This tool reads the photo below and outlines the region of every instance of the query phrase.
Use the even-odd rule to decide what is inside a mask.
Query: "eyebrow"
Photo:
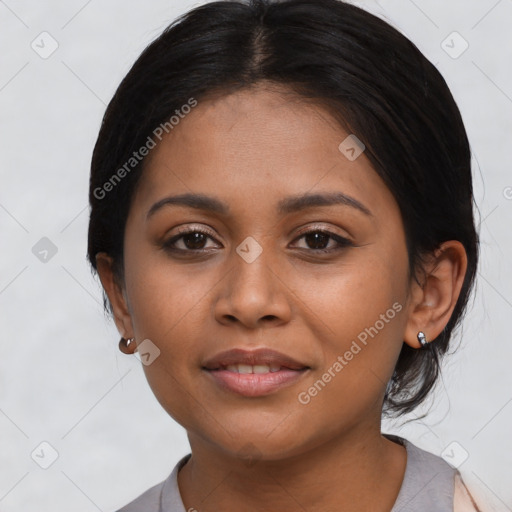
[[[226,215],[229,213],[229,208],[226,204],[215,198],[202,194],[197,194],[188,193],[180,195],[170,196],[162,199],[155,203],[149,210],[147,214],[147,218],[151,217],[151,216],[163,207],[167,205],[176,205],[187,206],[192,208],[211,212]]]
[[[328,206],[335,205],[345,205],[356,209],[368,216],[373,216],[370,210],[360,202],[354,198],[341,192],[335,192],[331,193],[320,193],[314,194],[308,193],[297,196],[289,197],[282,200],[278,203],[278,209],[279,213],[286,214],[312,207]]]
[[[277,207],[278,214],[288,214],[309,208],[325,206],[340,205],[348,206],[358,210],[368,216],[373,216],[370,210],[355,198],[340,192],[332,193],[307,193],[295,196],[288,197],[279,201]],[[227,215],[230,210],[229,206],[216,198],[202,194],[185,193],[180,195],[170,196],[162,199],[152,205],[147,214],[147,219],[153,215],[164,206],[171,205],[185,206],[196,209],[223,215]]]

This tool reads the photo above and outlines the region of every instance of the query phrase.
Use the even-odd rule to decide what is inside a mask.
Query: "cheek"
[[[330,333],[331,342],[326,346],[331,350],[342,350],[353,340],[359,339],[364,342],[365,337],[377,338],[382,340],[391,339],[404,330],[404,319],[400,312],[405,309],[407,282],[407,257],[405,251],[394,251],[391,255],[387,249],[379,252],[362,249],[360,253],[354,252],[346,263],[314,283],[303,279],[302,298],[324,324],[326,333]]]
[[[133,325],[137,339],[142,337],[158,339],[161,343],[172,344],[184,329],[192,332],[198,329],[201,323],[199,317],[201,310],[205,305],[218,280],[222,277],[222,270],[210,264],[211,272],[208,268],[208,264],[190,264],[174,261],[162,249],[151,244],[143,236],[138,237],[136,231],[127,229],[127,235],[125,243],[125,264],[126,286]]]
[[[200,391],[194,388],[198,377],[192,373],[197,370],[203,342],[211,332],[206,325],[211,325],[211,307],[212,295],[223,276],[223,270],[212,266],[211,270],[205,269],[199,271],[195,265],[174,264],[160,252],[135,245],[130,253],[126,252],[125,264],[126,286],[135,336],[138,342],[148,339],[158,347],[159,355],[151,364],[143,367],[148,382],[155,396],[164,408],[174,419],[187,428],[192,410],[197,409],[196,414],[206,413],[207,408],[201,408]]]
[[[302,389],[303,394],[300,402],[310,409],[313,418],[329,409],[333,415],[348,416],[362,414],[381,399],[392,373],[402,346],[406,322],[405,307],[407,283],[407,251],[390,248],[379,253],[368,251],[367,256],[361,253],[328,280],[305,289],[304,298],[309,307],[315,314],[312,322],[323,332],[321,346],[323,365],[313,380],[312,386]]]

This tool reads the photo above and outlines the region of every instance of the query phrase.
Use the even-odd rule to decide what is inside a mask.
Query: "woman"
[[[243,1],[206,3],[180,18],[143,52],[121,84],[108,107],[94,151],[90,187],[89,260],[99,275],[121,337],[120,350],[131,355],[138,350],[150,387],[165,410],[187,430],[192,453],[177,463],[169,477],[120,510],[124,511],[325,510],[420,511],[478,510],[455,468],[403,439],[380,433],[381,415],[408,413],[424,401],[438,378],[440,361],[465,310],[477,268],[478,242],[474,224],[469,144],[458,108],[442,77],[411,42],[385,22],[356,7],[336,0]]]

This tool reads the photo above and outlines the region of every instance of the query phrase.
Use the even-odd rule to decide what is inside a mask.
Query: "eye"
[[[214,240],[212,235],[207,229],[196,227],[184,228],[178,229],[178,235],[174,236],[165,242],[163,245],[165,249],[173,251],[189,252],[202,251],[213,248],[206,246],[208,239]],[[181,248],[177,246],[181,244]]]
[[[212,233],[204,228],[198,227],[178,228],[178,234],[172,237],[162,245],[166,250],[183,253],[187,252],[191,253],[198,252],[209,252],[208,250],[218,247],[218,243],[212,246],[207,246],[208,240],[216,241]],[[304,238],[305,246],[297,248],[318,252],[329,253],[354,245],[349,239],[324,229],[314,228],[303,232],[293,241],[296,242]]]
[[[325,253],[333,252],[354,245],[350,240],[337,234],[331,232],[324,229],[315,228],[302,233],[295,241],[303,239],[306,244],[306,247],[299,247],[299,249],[308,249]]]

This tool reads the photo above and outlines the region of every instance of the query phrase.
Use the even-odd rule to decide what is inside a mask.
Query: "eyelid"
[[[332,234],[345,239],[352,242],[352,236],[345,231],[344,234],[336,233],[338,232],[333,232],[333,228],[320,224],[309,224],[304,227],[299,229],[296,233],[297,237],[301,235],[308,234],[309,232],[313,232],[317,231],[324,232],[327,234]]]
[[[320,232],[323,233],[342,246],[353,246],[354,243],[350,235],[344,235],[337,233],[331,228],[318,223],[316,224],[309,224],[306,226],[299,229],[295,234],[295,236],[291,243],[297,242],[297,240],[310,233]],[[164,245],[172,246],[174,244],[184,236],[190,233],[194,233],[198,232],[204,234],[216,243],[222,245],[217,239],[216,234],[212,232],[212,230],[207,228],[202,225],[191,225],[189,224],[185,226],[178,226],[176,229],[177,232],[168,239]],[[329,249],[307,249],[312,252],[332,252],[336,251],[336,247]],[[179,251],[192,253],[196,252],[207,251],[207,249],[188,250],[184,249],[176,249]]]
[[[216,234],[213,232],[214,231],[204,227],[204,225],[191,225],[187,224],[186,227],[178,226],[176,234],[185,234],[193,232],[200,232],[212,237],[212,238],[216,239]],[[327,233],[331,233],[333,229],[325,226],[326,225],[316,224],[309,224],[304,227],[299,229],[295,234],[296,235],[306,234],[312,231],[321,231]],[[346,234],[333,233],[344,238],[351,239],[350,235]]]
[[[186,227],[178,226],[176,234],[171,236],[171,240],[176,240],[180,238],[180,235],[184,235],[197,232],[201,233],[209,237],[218,244],[222,245],[220,241],[218,240],[216,235],[213,230],[206,228],[202,225],[187,225]]]
[[[212,234],[212,231],[209,229],[204,227],[204,225],[192,225],[188,224],[185,226],[179,226],[175,229],[177,229],[177,233],[183,233],[194,232],[198,231],[201,232],[208,234]]]

